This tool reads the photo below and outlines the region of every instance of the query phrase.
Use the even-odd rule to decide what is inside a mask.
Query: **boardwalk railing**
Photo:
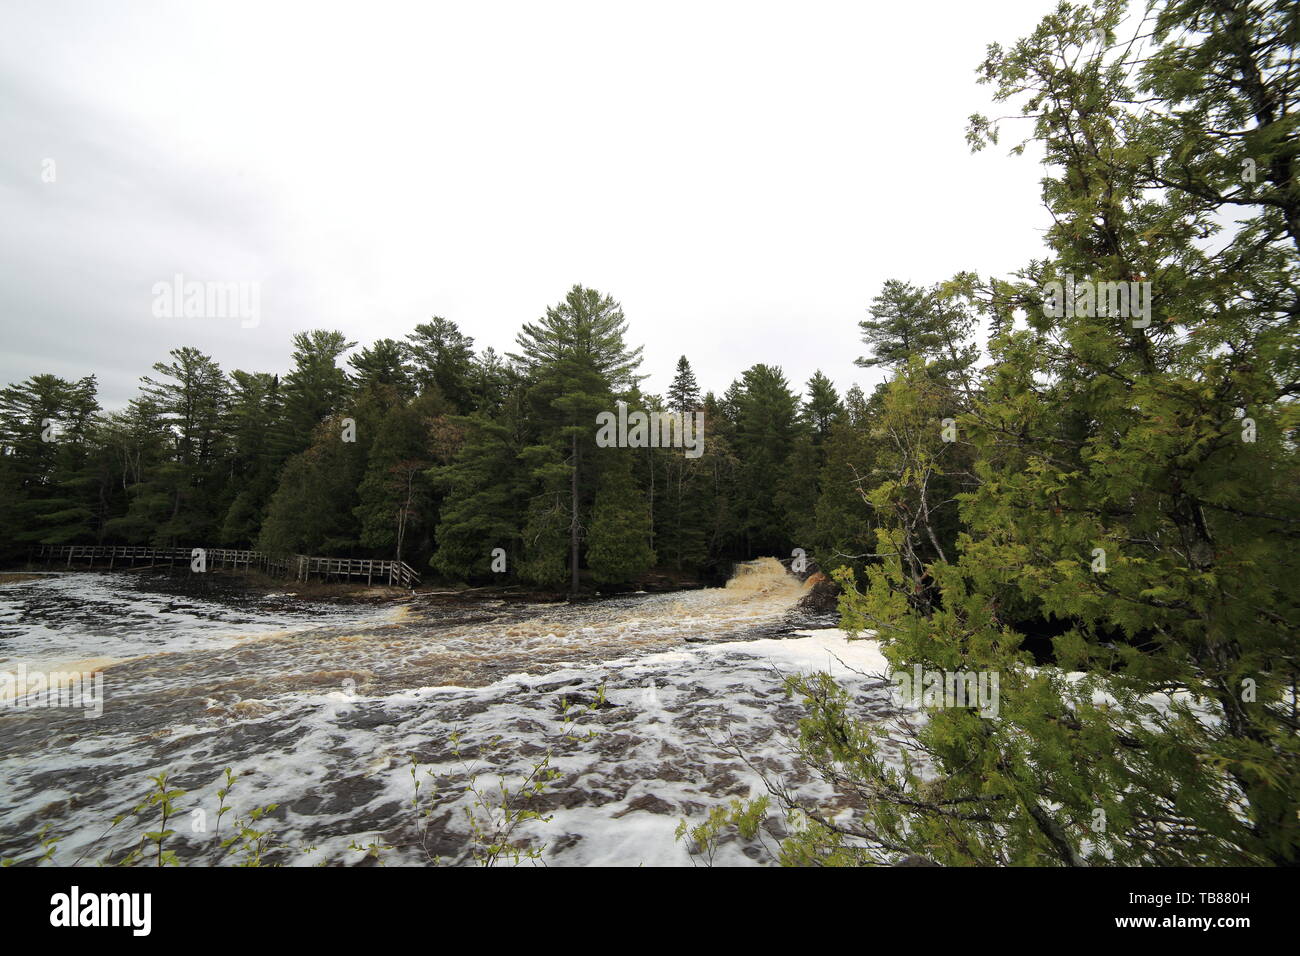
[[[308,580],[314,573],[325,579],[332,577],[366,577],[368,585],[377,579],[393,586],[413,587],[421,582],[419,576],[406,562],[392,560],[348,559],[294,555],[286,562],[294,569],[297,580]]]
[[[276,556],[254,550],[203,548],[205,563],[208,568],[255,568],[305,581],[316,575],[323,579],[365,578],[368,585],[377,582],[410,588],[420,584],[420,575],[405,562],[392,560],[335,558],[300,555]],[[195,548],[162,548],[138,546],[41,545],[35,556],[49,565],[57,560],[69,568],[74,562],[87,563],[93,568],[98,560],[111,569],[120,565],[145,566],[189,564]]]

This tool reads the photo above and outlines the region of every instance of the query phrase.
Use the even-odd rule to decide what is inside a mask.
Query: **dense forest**
[[[1120,863],[1295,863],[1300,845],[1297,688],[1300,372],[1300,155],[1298,25],[1293,4],[1173,0],[1127,22],[1122,1],[1062,6],[1013,47],[992,46],[978,76],[1015,118],[971,117],[971,148],[993,145],[1010,122],[1043,157],[1044,255],[1010,277],[908,275],[864,291],[863,364],[888,372],[879,388],[839,393],[821,373],[797,387],[774,365],[756,364],[720,393],[703,393],[684,355],[664,396],[640,391],[640,356],[617,301],[580,286],[519,332],[517,354],[498,356],[442,317],[359,349],[337,331],[300,333],[287,373],[224,371],[209,357],[184,347],[156,366],[126,410],[101,415],[93,376],[74,382],[42,374],[0,392],[0,540],[20,551],[32,542],[208,543],[317,554],[400,556],[451,580],[491,579],[492,548],[505,548],[511,575],[556,590],[627,583],[653,567],[717,577],[735,560],[802,549],[841,582],[845,627],[876,632],[895,664],[1002,673],[1000,719],[991,722],[959,707],[936,712],[919,737],[939,776],[892,770],[829,678],[807,677],[798,686],[810,713],[799,741],[806,762],[865,797],[870,808],[852,827],[818,818],[783,852],[803,862],[862,861],[862,845],[946,863],[1081,863],[1092,853]],[[634,409],[704,412],[704,454],[690,459],[678,448],[599,448],[595,417],[621,400]],[[1085,677],[1076,683],[1037,669],[1024,641],[1030,629],[1051,637],[1051,660]]]
[[[756,364],[719,397],[701,393],[687,356],[681,358],[664,397],[640,392],[640,349],[627,345],[627,323],[617,301],[593,290],[575,286],[559,304],[519,331],[517,355],[497,356],[441,316],[419,325],[404,340],[382,339],[358,349],[338,331],[318,330],[296,334],[287,373],[223,371],[211,357],[182,346],[156,365],[126,410],[101,414],[93,375],[76,382],[41,374],[0,391],[0,467],[5,493],[0,536],[21,555],[29,544],[98,543],[254,547],[273,553],[398,557],[450,580],[489,579],[496,548],[504,551],[506,573],[546,587],[625,584],[656,564],[694,576],[724,576],[731,562],[763,554],[844,550],[843,528],[864,541],[866,508],[851,479],[856,455],[869,436],[870,404],[855,387],[842,399],[825,375],[813,376],[802,399],[776,367]],[[703,438],[695,454],[678,447],[599,447],[596,420],[618,402],[637,410],[703,413]],[[821,492],[826,471],[839,476]]]

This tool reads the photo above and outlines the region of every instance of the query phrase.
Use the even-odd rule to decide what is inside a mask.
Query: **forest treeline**
[[[720,395],[700,395],[685,360],[666,396],[642,395],[622,313],[609,297],[580,287],[520,332],[517,356],[480,355],[451,323],[435,320],[404,341],[373,343],[339,366],[351,343],[329,331],[301,335],[287,375],[223,374],[207,357],[182,349],[158,369],[128,411],[99,418],[92,383],[37,377],[0,395],[4,540],[218,541],[280,550],[424,552],[445,575],[488,575],[490,547],[507,546],[521,576],[559,586],[583,571],[595,582],[624,580],[652,564],[706,571],[733,559],[803,547],[841,582],[843,626],[874,633],[891,665],[938,674],[999,673],[997,719],[965,706],[938,707],[883,749],[878,714],[857,716],[854,701],[825,674],[792,680],[807,710],[796,745],[808,768],[860,798],[852,819],[789,806],[803,822],[781,849],[787,863],[871,863],[913,855],[944,864],[1295,864],[1300,858],[1300,459],[1300,181],[1300,20],[1287,0],[1167,0],[1129,11],[1125,0],[1060,4],[1015,45],[992,44],[976,75],[1011,118],[971,117],[967,139],[978,150],[1023,123],[1014,151],[1034,147],[1048,220],[1043,255],[1010,276],[901,277],[878,288],[863,323],[864,362],[889,373],[869,397],[854,388],[841,397],[820,374],[797,393],[775,366],[755,365]],[[618,397],[639,408],[704,409],[705,454],[690,460],[678,449],[598,449],[594,416]],[[1051,634],[1051,668],[1027,652],[1029,625]],[[65,421],[65,441],[41,443],[41,417]],[[1142,315],[1130,314],[1117,288],[1141,285]],[[355,418],[357,442],[339,441],[343,416]],[[985,356],[974,347],[975,322],[990,332]],[[903,738],[911,761],[893,756]]]
[[[865,541],[865,506],[853,481],[862,445],[869,440],[870,402],[856,386],[841,397],[827,377],[817,372],[800,395],[776,366],[756,364],[719,395],[702,394],[687,356],[681,356],[666,395],[643,394],[640,349],[629,346],[624,312],[609,295],[576,286],[538,321],[524,324],[513,355],[482,349],[451,320],[434,316],[401,340],[382,339],[361,347],[334,329],[298,333],[286,373],[225,371],[209,355],[181,346],[155,365],[125,409],[105,414],[98,405],[94,375],[75,382],[40,374],[0,391],[1,539],[17,558],[32,544],[209,544],[284,553],[401,558],[450,580],[488,580],[501,570],[543,587],[626,584],[653,567],[715,579],[735,561],[765,554],[848,552]],[[702,453],[687,455],[681,447],[603,448],[597,444],[597,416],[622,402],[636,410],[703,414]]]

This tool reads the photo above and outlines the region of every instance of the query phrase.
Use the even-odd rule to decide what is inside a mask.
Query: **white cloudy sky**
[[[861,351],[857,324],[884,278],[934,282],[960,269],[1008,272],[1038,253],[1043,227],[1036,162],[998,149],[971,156],[962,138],[969,113],[994,109],[973,74],[988,41],[1010,42],[1029,31],[1054,2],[798,3],[270,3],[4,2],[0,7],[0,385],[41,372],[99,375],[104,405],[117,406],[133,395],[138,377],[176,345],[199,346],[227,368],[284,371],[293,331],[338,327],[358,341],[401,336],[434,313],[454,320],[481,345],[509,351],[521,322],[534,320],[575,282],[595,287],[622,301],[634,343],[644,343],[649,390],[665,388],[678,354],[688,354],[704,387],[720,391],[751,363],[778,363],[800,385],[819,367],[841,387],[877,379],[852,364]],[[178,273],[189,279],[261,282],[261,324],[243,329],[237,319],[154,318],[151,286]],[[44,160],[54,159],[55,182],[41,181]]]

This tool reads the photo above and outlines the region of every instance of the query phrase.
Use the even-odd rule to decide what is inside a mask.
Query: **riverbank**
[[[21,572],[0,572],[0,585],[11,583],[17,583],[25,581],[36,580],[40,578],[41,574]]]
[[[641,593],[664,593],[705,588],[708,584],[697,575],[668,569],[651,569],[629,585],[598,588],[587,583],[576,597],[563,590],[539,587],[516,581],[481,585],[462,582],[430,582],[415,588],[364,583],[360,581],[311,579],[304,581],[267,574],[255,569],[233,568],[212,568],[199,575],[183,567],[149,566],[129,567],[124,565],[112,572],[138,575],[152,579],[173,581],[177,593],[235,592],[241,589],[251,595],[282,594],[313,601],[390,601],[414,594],[442,596],[476,595],[497,599],[542,603],[572,600],[597,600],[613,596]],[[0,571],[0,583],[36,579],[49,575],[72,574],[105,569],[74,567],[49,569],[36,564],[27,564],[16,570]]]

